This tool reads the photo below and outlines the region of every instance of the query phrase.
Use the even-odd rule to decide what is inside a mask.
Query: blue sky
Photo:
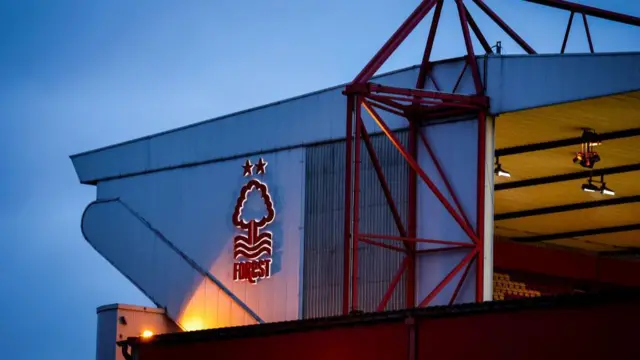
[[[418,0],[297,0],[195,1],[142,0],[78,1],[0,0],[0,173],[0,233],[3,237],[0,267],[0,338],[6,346],[2,352],[11,359],[87,359],[95,357],[96,306],[114,302],[151,305],[145,298],[84,241],[80,232],[80,217],[85,206],[96,197],[94,187],[79,185],[68,155],[168,129],[342,83],[351,80],[415,6]],[[540,53],[556,52],[560,48],[568,13],[514,0],[485,0]],[[596,51],[640,51],[640,29],[592,18],[590,25]],[[435,59],[462,55],[459,26],[452,1],[446,1],[443,20],[434,49]],[[418,63],[429,22],[419,28],[389,61],[383,72]],[[470,10],[492,44],[501,39],[506,54],[522,52],[471,3]],[[580,2],[640,16],[640,2],[626,0],[584,0]],[[575,21],[568,51],[583,52],[588,50],[581,21]]]

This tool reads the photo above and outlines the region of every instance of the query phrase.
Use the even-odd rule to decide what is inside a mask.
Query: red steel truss
[[[489,110],[489,100],[485,93],[470,33],[470,28],[488,55],[492,49],[462,0],[452,0],[456,6],[466,49],[465,64],[452,92],[443,92],[431,74],[432,63],[430,58],[444,0],[423,0],[365,67],[345,89],[344,93],[347,97],[344,243],[343,314],[358,310],[358,244],[362,242],[406,254],[376,310],[384,310],[404,273],[407,283],[406,308],[427,306],[452,280],[458,273],[462,274],[449,303],[454,302],[472,266],[475,266],[476,282],[475,301],[483,301],[484,213],[486,115]],[[444,119],[464,115],[476,117],[478,121],[477,192],[476,229],[473,228],[430,145],[420,128],[422,122],[437,119]],[[392,54],[432,9],[434,13],[415,88],[400,88],[372,83],[371,79]],[[360,170],[362,141],[373,165],[398,232],[397,236],[360,233],[359,208],[360,198]],[[407,222],[403,222],[366,128],[362,120],[362,108],[368,113],[409,164]],[[423,182],[443,205],[472,242],[464,243],[441,239],[423,239],[417,237],[417,186],[419,181]],[[416,303],[416,257],[422,253],[468,249],[468,254],[439,283],[427,296]],[[531,2],[570,11],[571,15],[561,52],[565,49],[568,33],[574,13],[582,14],[591,52],[593,47],[586,19],[587,15],[640,26],[640,19],[629,16],[559,0],[526,0]],[[536,54],[535,50],[481,0],[471,0],[528,54]],[[423,146],[444,183],[453,203],[449,202],[418,163],[418,146]],[[409,139],[407,148],[402,144],[380,115],[379,110],[399,115],[407,120]],[[475,89],[473,96],[455,93],[467,68],[471,73]],[[429,243],[447,245],[439,249],[417,250],[417,243]],[[437,91],[424,90],[428,79]],[[398,242],[397,247],[381,240]]]

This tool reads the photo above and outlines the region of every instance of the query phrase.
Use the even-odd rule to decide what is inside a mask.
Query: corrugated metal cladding
[[[343,262],[344,192],[345,145],[345,141],[306,148],[306,178],[303,292],[303,318],[310,318],[337,315],[342,311]],[[359,246],[358,308],[365,311],[374,311],[381,300],[393,276],[402,262],[402,254],[361,242]],[[360,220],[360,232],[392,235],[399,235],[366,148],[362,145]],[[371,138],[402,219],[406,221],[408,165],[386,136],[378,135]],[[400,309],[405,302],[405,282],[401,280],[386,309]],[[408,139],[406,131],[396,133],[405,146]]]

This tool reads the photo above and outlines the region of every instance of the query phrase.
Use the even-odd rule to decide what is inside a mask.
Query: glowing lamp
[[[582,186],[582,190],[586,192],[599,192],[599,188],[590,181],[586,184],[583,184]]]
[[[149,338],[153,336],[155,334],[152,331],[148,330],[144,330],[141,335],[141,337],[145,338]]]
[[[601,188],[600,189],[601,193],[604,195],[614,196],[615,194],[615,192],[611,189],[607,187],[605,183],[603,183]]]
[[[496,162],[494,172],[497,176],[504,177],[511,177],[511,174],[507,171],[503,169],[501,163],[500,165],[499,159],[500,158],[496,157]]]

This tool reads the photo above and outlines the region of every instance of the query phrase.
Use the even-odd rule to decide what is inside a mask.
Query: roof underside
[[[100,181],[242,156],[254,153],[271,151],[344,138],[345,102],[341,86],[201,123],[179,129],[76,155],[71,157],[80,181],[86,184],[95,184]],[[640,90],[640,52],[639,53],[491,56],[478,58],[479,66],[491,103],[491,113],[498,114],[626,92]],[[457,88],[456,83],[465,62],[461,59],[449,59],[434,64],[432,76],[438,82],[442,91],[451,92],[456,86],[458,93],[470,94],[473,90],[470,71],[465,71]],[[376,77],[373,82],[402,87],[412,87],[417,77],[417,67],[413,67]],[[264,135],[240,143],[236,141],[241,135],[242,129],[249,126],[255,129],[254,133]],[[388,125],[392,128],[405,127],[404,121],[390,119]],[[364,118],[367,127],[374,128],[373,120]],[[522,138],[523,142],[540,140]]]
[[[496,120],[496,153],[503,168],[511,173],[511,178],[496,177],[495,206],[495,220],[496,235],[527,242],[551,244],[601,252],[635,253],[640,247],[640,91],[639,91],[504,114]],[[592,171],[572,162],[581,145],[576,142],[568,147],[569,139],[579,139],[584,128],[592,129],[605,139],[596,149],[601,158]],[[592,174],[594,180],[601,180],[602,173],[607,186],[615,191],[615,196],[606,196],[596,192],[585,192],[580,188]]]

